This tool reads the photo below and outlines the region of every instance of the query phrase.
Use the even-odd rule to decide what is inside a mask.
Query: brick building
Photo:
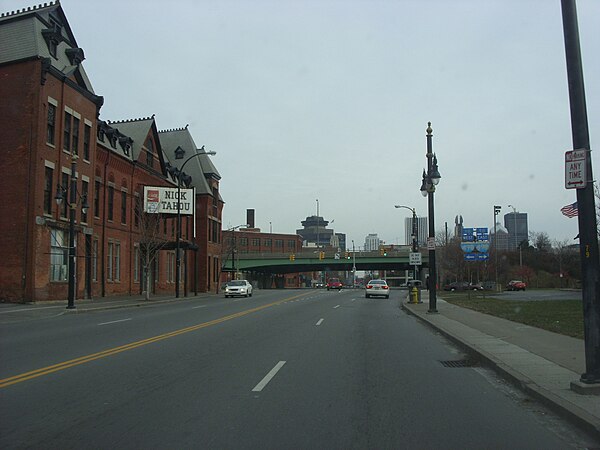
[[[75,260],[76,298],[139,293],[144,287],[140,253],[144,246],[141,203],[144,186],[176,187],[179,179],[184,187],[196,188],[196,223],[183,215],[183,249],[181,285],[184,291],[214,291],[217,287],[220,246],[220,226],[223,203],[219,193],[219,175],[207,156],[197,157],[196,165],[183,172],[179,171],[180,155],[197,150],[187,127],[179,130],[159,132],[154,117],[120,122],[98,120],[104,99],[95,93],[82,65],[85,53],[78,46],[60,4],[56,2],[0,16],[0,146],[4,152],[0,164],[3,199],[0,211],[0,231],[5,238],[3,256],[0,262],[0,301],[39,301],[67,298],[69,216],[73,207],[75,214]],[[175,254],[174,247],[176,215],[161,216],[160,239],[162,243],[148,275],[152,292],[174,292]],[[70,186],[76,186],[76,203],[69,205]],[[58,197],[65,199],[59,206],[54,200]]]

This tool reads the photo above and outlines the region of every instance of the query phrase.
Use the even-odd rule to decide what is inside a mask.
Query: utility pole
[[[597,384],[600,388],[600,299],[599,295],[600,279],[600,270],[597,231],[594,200],[592,166],[590,154],[590,144],[579,36],[578,25],[575,0],[561,0],[567,71],[569,92],[573,149],[585,149],[588,181],[585,187],[577,189],[578,218],[582,277],[582,291],[584,322],[584,333],[586,372],[581,375],[580,382],[587,384]]]

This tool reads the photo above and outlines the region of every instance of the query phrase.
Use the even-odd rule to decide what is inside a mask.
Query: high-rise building
[[[514,238],[513,240],[512,247],[510,247],[510,237],[508,232],[503,225],[499,222],[496,224],[496,228],[494,231],[494,227],[491,228],[489,233],[491,246],[499,251],[506,251],[514,247]]]
[[[426,217],[416,217],[417,225],[417,242],[419,246],[425,246],[427,241],[428,233],[428,222]],[[412,216],[405,218],[405,245],[412,245],[413,220]]]
[[[521,243],[528,243],[528,224],[527,213],[512,212],[504,215],[504,227],[508,230],[509,238],[508,246],[510,250],[516,250]]]
[[[365,239],[365,243],[364,247],[365,251],[377,251],[382,243],[383,242],[379,239],[377,234],[369,234]]]

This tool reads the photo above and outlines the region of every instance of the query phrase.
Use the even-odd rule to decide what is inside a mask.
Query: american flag
[[[562,214],[570,218],[578,216],[578,206],[577,202],[575,202],[572,204],[567,205],[562,208],[561,209]]]

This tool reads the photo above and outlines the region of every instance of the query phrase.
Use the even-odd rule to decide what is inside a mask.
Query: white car
[[[390,292],[389,287],[385,280],[371,280],[365,287],[365,297],[369,298],[372,296],[384,296],[385,298],[389,298]]]
[[[253,288],[251,284],[246,280],[234,280],[227,283],[224,290],[225,296],[226,298],[230,297],[237,296],[251,297]]]

